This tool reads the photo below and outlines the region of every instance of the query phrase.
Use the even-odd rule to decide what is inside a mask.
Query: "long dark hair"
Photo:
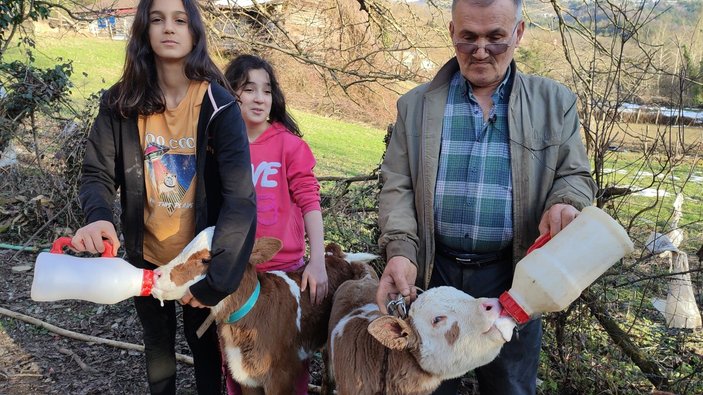
[[[154,0],[140,0],[137,9],[131,29],[129,41],[127,47],[123,73],[119,81],[111,88],[107,104],[115,112],[124,117],[132,117],[138,115],[147,115],[163,112],[166,108],[164,95],[159,86],[154,56],[149,39],[149,13]],[[217,82],[229,89],[227,81],[209,56],[207,49],[207,43],[205,27],[196,0],[181,0],[188,17],[188,26],[193,38],[193,49],[188,55],[185,62],[185,76],[191,80]]]
[[[225,72],[225,76],[235,93],[248,82],[249,74],[249,70],[264,70],[269,76],[271,88],[272,100],[271,110],[269,116],[270,122],[280,122],[291,132],[297,136],[302,137],[302,134],[296,122],[286,110],[285,98],[281,88],[278,82],[273,68],[269,62],[257,56],[248,54],[238,56],[227,65]]]

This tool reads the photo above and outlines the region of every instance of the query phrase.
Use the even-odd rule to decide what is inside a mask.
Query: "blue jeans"
[[[537,371],[541,346],[542,330],[541,318],[526,323],[501,350],[500,354],[494,361],[475,370],[481,394],[488,395],[531,395],[536,393]],[[430,283],[430,288],[445,285],[453,286],[475,297],[497,297],[512,286],[513,266],[510,258],[479,268],[464,266],[447,257],[436,255],[435,264]],[[457,378],[444,381],[433,395],[456,395],[462,378]]]

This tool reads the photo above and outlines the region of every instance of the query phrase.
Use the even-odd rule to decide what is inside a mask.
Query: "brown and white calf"
[[[308,291],[300,293],[302,269],[288,273],[277,271],[257,273],[255,266],[270,260],[281,247],[280,240],[263,238],[256,241],[249,263],[237,290],[212,308],[211,314],[217,323],[220,342],[232,377],[245,388],[263,389],[266,394],[291,394],[296,379],[301,375],[305,360],[325,345],[333,294],[340,284],[354,276],[354,271],[337,245],[328,245],[326,249],[326,264],[329,291],[327,296],[320,305],[312,306]],[[210,252],[213,228],[208,228],[196,236],[180,255],[168,264],[159,268],[152,295],[162,300],[180,299],[190,285],[204,277]],[[258,300],[247,314],[235,323],[227,323],[230,314],[240,309],[254,292],[258,282],[261,286]],[[368,254],[353,256],[369,260],[376,256]]]
[[[490,362],[497,356],[503,344],[510,340],[515,323],[511,318],[501,317],[501,307],[497,299],[480,298],[476,299],[463,292],[451,287],[437,287],[420,294],[410,307],[406,319],[388,315],[382,315],[374,301],[378,280],[369,267],[364,275],[341,285],[336,292],[329,327],[326,361],[328,371],[327,378],[335,378],[338,395],[389,394],[409,394],[416,395],[429,394],[437,388],[442,380],[458,377],[475,368]],[[331,383],[323,383],[323,393],[331,393]]]

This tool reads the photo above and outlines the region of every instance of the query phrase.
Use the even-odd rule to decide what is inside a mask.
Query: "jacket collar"
[[[210,116],[210,120],[215,117],[217,113],[231,104],[234,100],[233,96],[224,88],[216,82],[212,81],[209,85],[207,91],[206,98],[212,109],[212,112]]]
[[[454,57],[442,66],[442,67],[431,82],[428,88],[428,92],[432,91],[444,85],[448,84],[455,73],[459,70],[459,66],[456,57]]]
[[[436,89],[439,89],[448,85],[452,78],[459,69],[458,59],[454,57],[444,64],[430,83],[427,90],[428,93]],[[513,81],[518,78],[520,73],[518,72],[515,61],[513,60],[509,67],[512,71],[512,77]]]

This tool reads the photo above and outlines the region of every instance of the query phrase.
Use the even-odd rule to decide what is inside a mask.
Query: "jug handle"
[[[65,236],[59,238],[54,241],[50,250],[50,253],[55,253],[62,254],[65,247],[75,248],[74,247],[69,236]],[[107,240],[102,240],[105,247],[104,251],[101,255],[101,257],[115,257],[112,253],[112,244]]]
[[[526,253],[526,255],[533,251],[534,250],[541,247],[546,244],[550,239],[551,241],[551,237],[550,233],[545,233],[537,238],[533,244],[529,247]]]

